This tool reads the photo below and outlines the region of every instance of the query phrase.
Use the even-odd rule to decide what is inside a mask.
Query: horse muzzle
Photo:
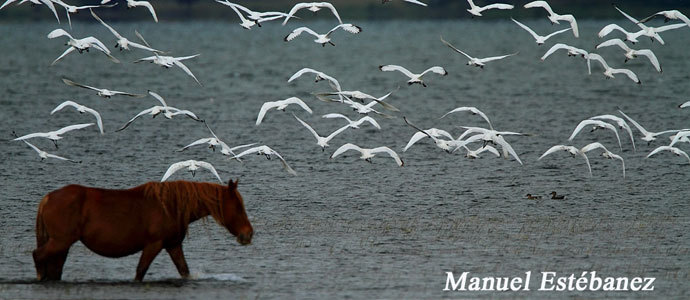
[[[242,245],[249,245],[251,242],[253,235],[253,231],[248,231],[250,232],[242,233],[237,235],[237,242]]]

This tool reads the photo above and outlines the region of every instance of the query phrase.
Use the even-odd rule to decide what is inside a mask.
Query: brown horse
[[[247,217],[242,198],[237,189],[238,182],[230,180],[228,186],[218,184],[182,181],[170,182],[151,182],[126,190],[116,190],[93,188],[76,185],[69,185],[50,193],[43,198],[38,209],[36,225],[37,249],[32,252],[39,280],[60,280],[64,263],[71,245],[80,240],[86,247],[100,255],[116,258],[130,255],[142,251],[136,271],[135,280],[141,281],[151,263],[163,248],[167,251],[181,276],[186,279],[190,274],[181,248],[189,223],[210,215],[236,237],[238,242],[243,245],[250,244],[253,234],[253,229]]]

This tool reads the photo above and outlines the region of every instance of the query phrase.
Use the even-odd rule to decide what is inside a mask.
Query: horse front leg
[[[170,257],[174,263],[179,273],[183,279],[188,279],[190,274],[184,255],[182,248],[182,243],[173,247],[167,248],[166,249]]]
[[[162,249],[163,241],[158,241],[147,245],[143,250],[139,262],[137,266],[135,280],[141,282],[150,265],[155,258]]]
[[[74,242],[75,241],[58,241],[55,239],[51,238],[46,243],[35,250],[32,253],[37,273],[37,278],[39,281],[54,280],[61,280],[64,263],[68,254],[69,249]]]

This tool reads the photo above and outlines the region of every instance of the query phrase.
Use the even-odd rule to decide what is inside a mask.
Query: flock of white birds
[[[314,75],[316,83],[325,79],[334,91],[314,94],[319,100],[337,104],[342,108],[352,109],[363,117],[355,121],[340,113],[324,114],[323,118],[344,120],[343,126],[328,135],[321,135],[312,126],[293,114],[294,118],[314,136],[317,145],[325,151],[331,141],[342,132],[370,125],[381,131],[381,127],[374,117],[395,118],[384,111],[399,112],[397,108],[385,101],[392,92],[378,98],[360,91],[343,89],[337,79],[314,69],[302,68],[287,80],[291,82],[306,74]],[[475,107],[462,106],[447,112],[441,118],[454,113],[465,112],[477,115],[487,122],[488,128],[465,127],[465,132],[455,139],[448,131],[436,128],[420,129],[403,116],[404,122],[416,131],[402,151],[407,151],[411,146],[427,137],[438,147],[449,153],[464,149],[467,158],[477,158],[484,152],[489,152],[498,157],[513,158],[522,165],[522,160],[505,138],[511,136],[530,136],[524,133],[495,130],[487,115]],[[624,39],[617,38],[601,42],[596,48],[615,46],[623,49],[626,61],[642,55],[648,59],[656,71],[663,72],[658,59],[650,49],[632,49],[626,42],[635,44],[639,38],[645,36],[664,45],[660,33],[668,30],[690,27],[690,20],[677,10],[661,11],[639,21],[614,6],[629,21],[639,30],[630,32],[616,24],[606,25],[599,33],[600,39],[616,30],[625,35]],[[315,37],[314,42],[323,46],[335,45],[331,39],[332,34],[340,29],[352,34],[361,33],[362,27],[349,23],[344,23],[334,6],[327,2],[298,3],[288,12],[259,12],[225,0],[213,0],[230,8],[237,14],[243,28],[250,29],[265,22],[282,19],[285,26],[291,19],[299,19],[298,12],[305,9],[315,13],[323,9],[328,9],[339,23],[325,34],[318,33],[307,27],[296,28],[284,38],[287,43],[306,33]],[[169,106],[162,96],[152,91],[147,93],[159,103],[135,115],[117,131],[124,130],[140,117],[148,115],[155,117],[160,114],[169,119],[180,115],[205,124],[210,137],[201,138],[178,150],[183,151],[191,147],[206,146],[238,161],[247,154],[263,154],[269,159],[277,156],[286,172],[297,174],[279,153],[266,145],[257,146],[253,143],[231,147],[220,139],[204,120],[191,111]],[[676,129],[653,132],[649,131],[619,109],[621,117],[609,114],[598,115],[579,123],[568,140],[572,141],[584,128],[609,130],[614,135],[621,151],[622,145],[618,129],[625,130],[635,151],[635,136],[629,122],[639,131],[642,140],[650,143],[662,135],[670,135],[671,142],[650,152],[647,157],[667,150],[690,161],[688,154],[676,147],[680,143],[690,143],[690,129]],[[18,4],[27,2],[48,7],[60,23],[56,6],[64,6],[71,29],[70,15],[89,8],[93,17],[110,31],[117,41],[116,48],[123,50],[138,49],[152,54],[134,62],[150,62],[166,68],[177,66],[202,86],[201,82],[182,61],[195,58],[201,54],[179,57],[166,56],[164,51],[157,50],[147,43],[139,33],[135,33],[141,42],[134,42],[124,37],[95,14],[92,8],[108,8],[117,5],[117,1],[103,0],[99,5],[71,6],[60,0],[20,0]],[[577,38],[580,34],[574,15],[555,13],[546,1],[531,1],[524,8],[540,8],[546,10],[550,23],[568,22],[570,26],[542,36],[517,20],[510,19],[531,35],[539,46],[559,34],[569,31]],[[91,36],[78,39],[59,27],[48,34],[49,39],[65,37],[67,49],[53,61],[53,65],[75,50],[80,54],[94,48],[115,63],[120,63],[101,41]],[[614,78],[614,74],[624,74],[637,84],[641,83],[637,75],[628,69],[610,67],[601,55],[556,42],[540,59],[544,60],[558,50],[566,50],[569,56],[579,56],[585,59],[591,75],[591,61],[599,61],[607,78]],[[553,153],[563,151],[585,160],[591,177],[591,167],[587,153],[595,151],[605,158],[619,160],[625,178],[625,161],[621,156],[612,152],[599,141],[578,148],[571,145],[554,145],[541,155],[539,160]],[[41,160],[51,158],[78,163],[79,161],[52,154],[38,148],[28,141],[34,138],[44,138],[52,140],[57,150],[59,141],[65,133],[90,127],[94,122],[67,126],[58,130],[16,136],[15,141],[22,141],[38,153]],[[390,156],[398,166],[405,166],[397,151],[385,146],[366,148],[350,143],[345,143],[330,154],[331,159],[351,151],[360,152],[360,158],[370,162],[378,153]],[[443,77],[448,74],[443,67],[433,66],[420,73],[414,73],[400,65],[383,65],[378,68],[384,72],[395,71],[405,75],[408,85],[419,84],[426,88],[425,75],[433,73]],[[259,110],[255,125],[259,127],[265,116],[273,110],[284,110],[289,107],[300,108],[310,114],[312,110],[302,99],[292,97],[282,100],[264,103]],[[203,161],[187,160],[171,164],[160,181],[164,181],[178,170],[187,169],[193,174],[200,168],[208,169],[218,180],[223,182],[212,164]],[[467,65],[483,68],[487,63],[519,54],[513,53],[483,58],[473,57],[452,45],[441,37],[441,42],[468,59]],[[72,101],[65,101],[51,111],[51,115],[68,107],[94,116],[100,134],[105,134],[100,114],[95,110]],[[94,87],[63,78],[65,84],[95,91],[97,95],[106,98],[117,96],[147,97],[143,95]],[[481,7],[468,0],[471,17],[478,17],[492,9],[513,9],[514,5],[497,3]],[[147,1],[125,0],[128,8],[141,7],[147,8],[157,23],[158,18],[152,5]],[[657,16],[670,20],[679,20],[683,23],[652,27],[644,24]],[[416,0],[402,0],[422,6],[428,5]],[[7,0],[0,8],[4,7],[19,0]],[[678,106],[682,109],[690,106],[689,101]],[[472,150],[470,145],[479,145]],[[385,3],[393,0],[381,0]]]

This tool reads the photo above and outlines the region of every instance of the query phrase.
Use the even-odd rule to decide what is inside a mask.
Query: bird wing
[[[611,73],[615,74],[616,73],[622,73],[626,75],[633,81],[639,84],[641,83],[641,82],[635,73],[628,69],[613,69],[612,67],[611,72]]]
[[[104,22],[101,18],[96,15],[92,9],[89,9],[93,17],[97,20],[109,30],[116,38],[121,39],[123,38],[116,30]]]
[[[148,91],[149,95],[150,95],[156,99],[161,103],[163,107],[167,107],[168,106],[164,99],[158,94],[150,90]]]
[[[174,58],[173,63],[180,68],[186,73],[190,76],[201,86],[203,86],[196,77],[191,71],[191,70],[184,65],[179,59],[175,59]]]
[[[637,55],[642,55],[647,57],[658,72],[662,72],[662,69],[658,60],[656,56],[651,50],[647,49],[642,49],[640,50],[636,50],[635,53]]]
[[[536,39],[540,37],[539,35],[527,26],[516,20],[512,18],[511,19],[512,21],[521,27],[529,33]]]
[[[405,151],[409,148],[418,141],[430,135],[426,134],[428,133],[417,131],[411,138],[405,147],[404,146],[403,152],[407,152]]]
[[[515,151],[512,147],[502,136],[498,136],[495,140],[502,148],[504,152],[504,157],[506,152],[508,153],[512,156],[522,165],[524,164],[522,162]]]
[[[52,11],[58,22],[59,24],[60,22],[60,20],[58,14],[54,5],[52,1],[50,0],[39,0],[45,5]],[[8,0],[3,6],[9,3],[13,2],[15,1],[10,1]],[[1,7],[0,7],[1,10],[3,8]]]
[[[531,8],[540,7],[546,10],[550,15],[554,15],[554,13],[549,4],[545,1],[533,1],[524,5],[524,8]]]
[[[626,52],[631,50],[631,48],[624,43],[621,39],[617,38],[613,39],[611,39],[603,42],[597,45],[595,49],[598,49],[602,47],[614,46],[618,46]]]
[[[621,115],[622,115],[636,127],[642,134],[642,135],[646,135],[645,136],[649,134],[649,132],[638,123],[634,120],[628,116],[620,110],[618,110]]]
[[[326,35],[326,36],[330,36],[331,33],[335,31],[339,28],[341,28],[346,31],[350,33],[355,34],[360,33],[362,30],[362,28],[358,26],[351,24],[339,24],[328,32]]]
[[[82,124],[77,124],[64,127],[54,132],[58,135],[60,135],[70,131],[76,130],[88,127],[94,125],[94,123],[86,123]]]
[[[482,10],[495,9],[507,10],[508,9],[513,9],[514,7],[513,5],[501,3],[496,3],[488,5],[482,7]]]
[[[659,146],[647,155],[646,158],[648,158],[655,154],[656,154],[661,151],[672,151],[672,149],[677,149],[677,148],[669,146]]]
[[[663,32],[669,30],[676,29],[684,27],[686,27],[689,25],[682,23],[678,23],[680,24],[675,24],[667,25],[655,28],[655,30],[658,34],[658,32]]]
[[[155,49],[149,47],[135,42],[131,41],[128,40],[128,44],[133,47],[148,51],[153,52],[162,52],[162,51]]]
[[[67,100],[69,101],[65,101],[60,104],[54,109],[49,113],[52,115],[56,112],[61,110],[62,109],[66,106],[71,106],[76,107],[81,106],[75,102],[71,101]]]
[[[545,39],[547,39],[551,38],[551,37],[556,35],[567,31],[572,30],[572,28],[564,28],[566,29],[562,29],[554,32],[546,36],[545,35]]]
[[[258,115],[257,118],[255,125],[260,125],[267,111],[271,109],[272,108],[276,107],[279,105],[275,102],[265,102],[262,106]]]
[[[348,121],[349,122],[353,122],[348,117],[339,113],[329,113],[331,114],[326,114],[321,117],[324,118],[342,118]]]
[[[327,2],[319,2],[317,6],[329,8],[334,15],[338,20],[341,25],[342,23],[342,21],[336,9],[331,3]]]
[[[199,139],[187,145],[182,148],[177,150],[178,151],[183,151],[191,147],[198,145],[210,143],[213,139],[217,139],[215,138],[201,138],[203,139]]]
[[[575,48],[573,47],[562,43],[558,43],[554,45],[541,57],[542,62],[544,60],[556,51],[562,49],[564,49],[569,50]]]
[[[474,58],[470,56],[443,39],[441,35],[440,39],[442,42],[444,44],[452,49],[457,52],[462,54],[468,58],[469,59],[474,59]]]
[[[427,7],[428,5],[424,3],[417,0],[405,0],[403,1],[407,2]]]
[[[569,22],[574,35],[576,38],[579,37],[579,31],[578,27],[577,22],[573,15],[568,14],[566,15],[562,15],[558,16],[557,20],[563,20]]]
[[[306,32],[314,36],[318,37],[319,35],[308,27],[300,27],[294,30],[284,38],[285,42],[290,41],[297,37],[298,36],[303,32]]]
[[[610,24],[608,25],[607,25],[600,30],[598,34],[599,37],[602,38],[610,33],[614,30],[617,30],[627,35],[630,33],[619,26],[620,25],[614,24]]]
[[[604,150],[604,152],[609,152],[607,148],[605,146],[598,142],[593,142],[581,148],[579,151],[583,153],[589,152],[599,148]]]
[[[514,53],[500,56],[490,57],[480,59],[479,58],[480,62],[485,63],[490,61],[499,60],[508,57],[513,56],[518,54],[520,52],[516,52]]]
[[[690,136],[690,131],[679,131],[673,138],[669,146],[673,146],[678,142],[684,137],[686,137]]]
[[[306,111],[310,113],[310,114],[313,113],[313,112],[309,106],[304,102],[300,99],[296,97],[290,97],[290,98],[283,100],[286,102],[284,103],[293,104],[297,104],[301,107]]]
[[[62,54],[51,63],[51,66],[55,64],[59,60],[68,54],[74,51],[76,48],[70,46],[70,47],[65,50]]]
[[[110,54],[110,51],[101,41],[94,37],[90,36],[89,37],[83,38],[82,41],[83,41],[103,52],[107,54]]]
[[[161,180],[161,182],[163,182],[174,173],[179,170],[189,166],[191,165],[191,161],[181,161],[183,162],[179,162],[171,164],[165,173]]]
[[[289,173],[293,175],[297,175],[296,171],[289,166],[284,158],[277,152],[267,147],[271,152],[271,154],[272,154],[279,158],[285,170]]]
[[[196,121],[203,122],[203,120],[199,118],[192,112],[188,110],[180,110],[178,109],[170,114],[170,116],[174,116],[183,114]],[[174,107],[167,107],[168,110],[175,109]]]
[[[23,142],[29,146],[38,153],[40,154],[41,152],[41,150],[37,148],[37,147],[25,140],[22,140]]]
[[[103,124],[101,116],[97,111],[91,108],[84,106],[83,107],[84,111],[85,111],[95,116],[97,121],[97,124],[99,128],[101,135],[105,134],[104,133]]]
[[[158,19],[155,11],[153,7],[150,3],[149,1],[131,1],[134,5],[135,6],[143,6],[147,8],[151,14],[155,22],[158,22]]]
[[[445,76],[449,73],[443,68],[439,66],[434,66],[429,68],[428,69],[421,73],[420,77],[424,76],[426,73],[431,72]]]
[[[86,85],[75,82],[72,80],[68,78],[64,77],[62,77],[62,81],[66,84],[72,86],[74,86],[89,89],[96,91],[101,91],[101,89]]]
[[[126,128],[134,121],[139,117],[149,113],[155,108],[153,107],[142,111],[129,120],[129,121],[120,128],[115,131],[117,132],[123,130]]]
[[[555,152],[562,151],[572,148],[575,148],[571,146],[561,145],[555,145],[550,148],[539,157],[538,160],[540,160],[544,157]]]
[[[595,53],[591,53],[585,57],[588,60],[595,60],[599,62],[605,70],[610,68],[604,59],[599,55]]]
[[[293,114],[294,117],[305,127],[317,138],[317,141],[320,137],[320,135],[308,124],[299,118],[295,115]]]
[[[627,14],[621,10],[616,6],[614,4],[614,8],[618,11],[624,16],[632,22],[636,24],[642,28],[643,30],[646,26],[642,24],[636,19]]]
[[[483,152],[486,151],[490,152],[496,156],[499,157],[501,156],[497,149],[490,145],[486,145],[481,148],[482,149],[477,149],[479,150],[478,154]]]
[[[213,165],[207,162],[203,161],[196,161],[196,164],[212,172],[214,176],[218,179],[221,183],[222,185],[223,181],[220,177]]]
[[[356,145],[349,143],[347,143],[338,148],[330,157],[331,159],[336,157],[341,154],[349,150],[355,150],[361,152],[362,152],[362,148]]]
[[[386,153],[392,157],[396,162],[398,166],[402,166],[405,164],[404,163],[400,158],[396,152],[389,148],[384,146],[380,147],[377,147],[370,150],[371,153],[382,153],[380,152]]]
[[[340,128],[333,132],[329,135],[326,138],[325,136],[326,141],[329,141],[336,136],[341,133],[345,130],[351,127],[350,126],[349,124]]]
[[[309,3],[299,3],[295,5],[294,5],[287,15],[286,14],[285,19],[282,25],[286,25],[286,24],[291,17],[299,10],[303,8],[305,8],[311,6]]]
[[[47,36],[50,39],[56,38],[62,36],[66,36],[71,39],[73,39],[73,37],[68,33],[64,30],[60,28],[59,28],[50,32]]]
[[[365,117],[358,119],[360,120],[355,121],[355,126],[358,126],[365,122],[368,122],[378,129],[380,130],[381,128],[379,124],[378,124],[376,120],[369,116],[365,116]]]
[[[415,75],[405,68],[401,66],[395,65],[384,65],[379,67],[379,69],[382,71],[398,71],[402,73],[408,77],[413,78],[415,77]]]

